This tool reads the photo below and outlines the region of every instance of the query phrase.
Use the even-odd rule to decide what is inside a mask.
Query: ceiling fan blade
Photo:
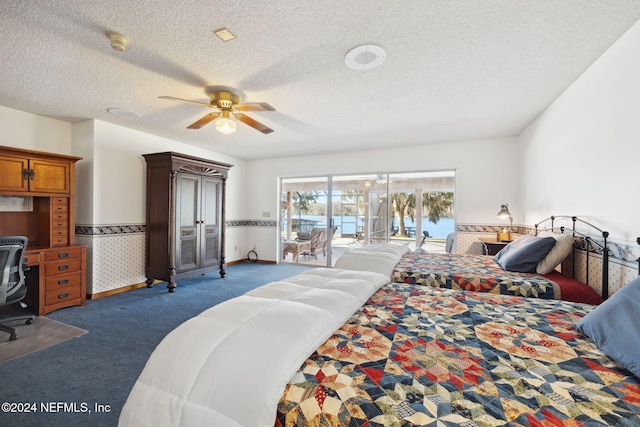
[[[275,108],[274,108],[267,103],[263,102],[259,103],[247,103],[239,104],[235,105],[235,108],[240,111],[275,111]]]
[[[189,129],[200,129],[200,128],[214,120],[220,116],[220,112],[215,112],[206,115],[199,120],[187,127]]]
[[[270,128],[245,115],[241,113],[237,113],[233,115],[240,121],[250,126],[264,134],[268,134],[273,132],[273,129]]]
[[[217,108],[211,104],[195,101],[179,98],[168,96],[161,96],[158,98],[168,100],[186,102],[192,103],[203,106],[211,108]]]

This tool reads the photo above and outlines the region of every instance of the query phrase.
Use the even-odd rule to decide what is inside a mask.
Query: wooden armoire
[[[146,230],[146,266],[145,271],[147,287],[152,287],[156,279],[166,281],[169,292],[173,292],[179,279],[209,272],[219,269],[221,277],[225,276],[224,232],[225,212],[225,185],[229,169],[233,165],[173,152],[164,152],[144,155],[147,165]]]

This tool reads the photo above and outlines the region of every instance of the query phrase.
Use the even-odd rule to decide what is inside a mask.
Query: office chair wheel
[[[9,340],[12,341],[17,340],[17,334],[16,332],[12,332],[11,334],[10,332],[10,336]]]
[[[32,324],[34,320],[35,319],[30,319],[32,318],[26,320],[26,324]]]

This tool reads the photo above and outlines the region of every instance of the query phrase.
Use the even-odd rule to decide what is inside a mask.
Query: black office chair
[[[18,339],[16,329],[5,324],[21,320],[29,324],[35,320],[35,315],[26,311],[21,301],[25,298],[27,291],[24,272],[28,268],[23,262],[24,254],[28,240],[25,236],[4,236],[0,238],[0,330],[9,332],[11,341]],[[1,309],[8,306],[14,306],[14,308],[8,309]]]

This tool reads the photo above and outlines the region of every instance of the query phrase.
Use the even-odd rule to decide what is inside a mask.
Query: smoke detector
[[[108,32],[105,34],[109,37],[111,44],[112,48],[117,51],[124,51],[126,48],[129,41],[127,37],[119,33],[113,32]]]
[[[363,45],[352,49],[346,54],[345,59],[346,65],[353,69],[360,70],[366,70],[374,68],[384,63],[386,56],[386,52],[382,47],[375,45]]]

